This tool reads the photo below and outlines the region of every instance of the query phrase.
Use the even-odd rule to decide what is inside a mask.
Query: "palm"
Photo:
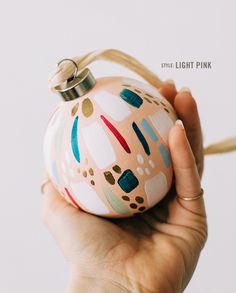
[[[200,224],[196,235],[196,229],[192,230],[180,224],[181,220],[177,218],[182,215],[175,216],[174,201],[173,197],[174,191],[173,189],[166,198],[158,205],[147,212],[127,219],[117,219],[109,220],[83,213],[83,221],[81,226],[81,216],[75,211],[70,219],[72,229],[66,232],[71,235],[65,235],[66,239],[70,239],[69,246],[61,247],[65,255],[69,262],[74,264],[84,270],[85,267],[101,268],[105,266],[107,270],[119,275],[129,275],[133,282],[145,287],[142,282],[148,283],[148,290],[155,291],[156,286],[164,280],[166,286],[168,279],[170,284],[175,284],[177,292],[181,288],[185,287],[185,283],[191,275],[194,269],[194,265],[198,257],[205,240],[205,232]],[[195,249],[198,253],[194,256],[195,260],[188,258]],[[73,208],[67,204],[66,208],[70,214]],[[190,212],[183,208],[182,212],[187,214]],[[186,270],[189,275],[186,279]],[[203,223],[206,219],[202,217]]]

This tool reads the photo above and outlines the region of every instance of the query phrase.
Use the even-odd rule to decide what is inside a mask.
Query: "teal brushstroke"
[[[145,131],[152,140],[152,141],[156,142],[158,139],[158,138],[155,133],[153,129],[146,119],[142,119],[141,124],[141,125]]]
[[[169,153],[165,146],[162,144],[160,144],[159,149],[162,157],[164,161],[166,167],[170,167],[171,163],[171,161]]]
[[[120,214],[128,214],[129,212],[129,210],[123,202],[113,193],[111,189],[107,187],[103,187],[103,191],[106,198],[110,205],[113,209],[116,212]]]
[[[118,181],[119,187],[120,185],[121,189],[127,193],[131,192],[131,191],[139,185],[139,181],[130,169],[126,169],[119,178]]]
[[[143,101],[141,97],[135,93],[130,90],[126,88],[124,89],[120,92],[120,97],[124,100],[129,104],[137,108],[138,108],[142,105]]]
[[[78,143],[78,137],[77,133],[78,129],[78,116],[77,116],[74,121],[71,134],[71,144],[73,153],[76,160],[80,163],[80,155]]]

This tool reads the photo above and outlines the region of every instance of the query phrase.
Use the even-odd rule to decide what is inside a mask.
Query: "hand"
[[[193,201],[185,201],[177,198],[176,194],[186,197],[194,197],[201,191],[200,180],[194,157],[184,129],[180,125],[176,125],[170,130],[169,145],[175,173],[175,186],[162,202],[145,213],[126,219],[116,219],[110,220],[88,214],[71,206],[60,196],[50,183],[45,186],[43,218],[61,249],[71,269],[71,280],[69,284],[68,292],[146,292],[165,293],[182,292],[190,280],[198,260],[199,255],[205,243],[207,235],[206,217],[203,198]],[[188,137],[192,137],[192,148],[197,149],[196,145],[201,141],[199,134],[201,129],[193,128],[188,132],[189,127],[196,123],[196,128],[199,120],[193,115],[197,111],[189,93],[179,93],[175,97],[171,96],[169,100],[173,101],[179,115],[185,123]],[[201,160],[199,155],[195,152],[195,158]],[[188,114],[188,110],[193,110],[190,118]],[[183,109],[178,105],[183,104]],[[193,119],[193,124],[189,121]]]

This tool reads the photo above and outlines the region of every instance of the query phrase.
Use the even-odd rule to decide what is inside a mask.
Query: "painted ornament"
[[[168,133],[177,118],[174,110],[170,104],[160,93],[156,88],[136,80],[123,77],[107,77],[93,80],[91,88],[80,96],[68,101],[60,103],[48,123],[44,143],[44,154],[47,171],[54,185],[63,197],[73,205],[89,213],[105,217],[116,218],[129,217],[135,214],[144,212],[158,203],[167,193],[171,187],[173,171],[168,146]]]

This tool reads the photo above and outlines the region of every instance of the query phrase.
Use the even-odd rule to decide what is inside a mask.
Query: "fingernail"
[[[44,194],[45,188],[45,187],[49,182],[50,184],[50,179],[49,178],[45,178],[47,179],[43,180],[42,184],[41,182],[40,190],[42,194]]]
[[[175,121],[175,125],[181,126],[182,129],[184,129],[184,126],[182,120],[179,119]]]
[[[179,92],[180,93],[186,92],[191,94],[191,90],[187,87],[184,87],[180,89]]]
[[[175,85],[174,81],[171,79],[169,79],[165,81],[165,84]]]

